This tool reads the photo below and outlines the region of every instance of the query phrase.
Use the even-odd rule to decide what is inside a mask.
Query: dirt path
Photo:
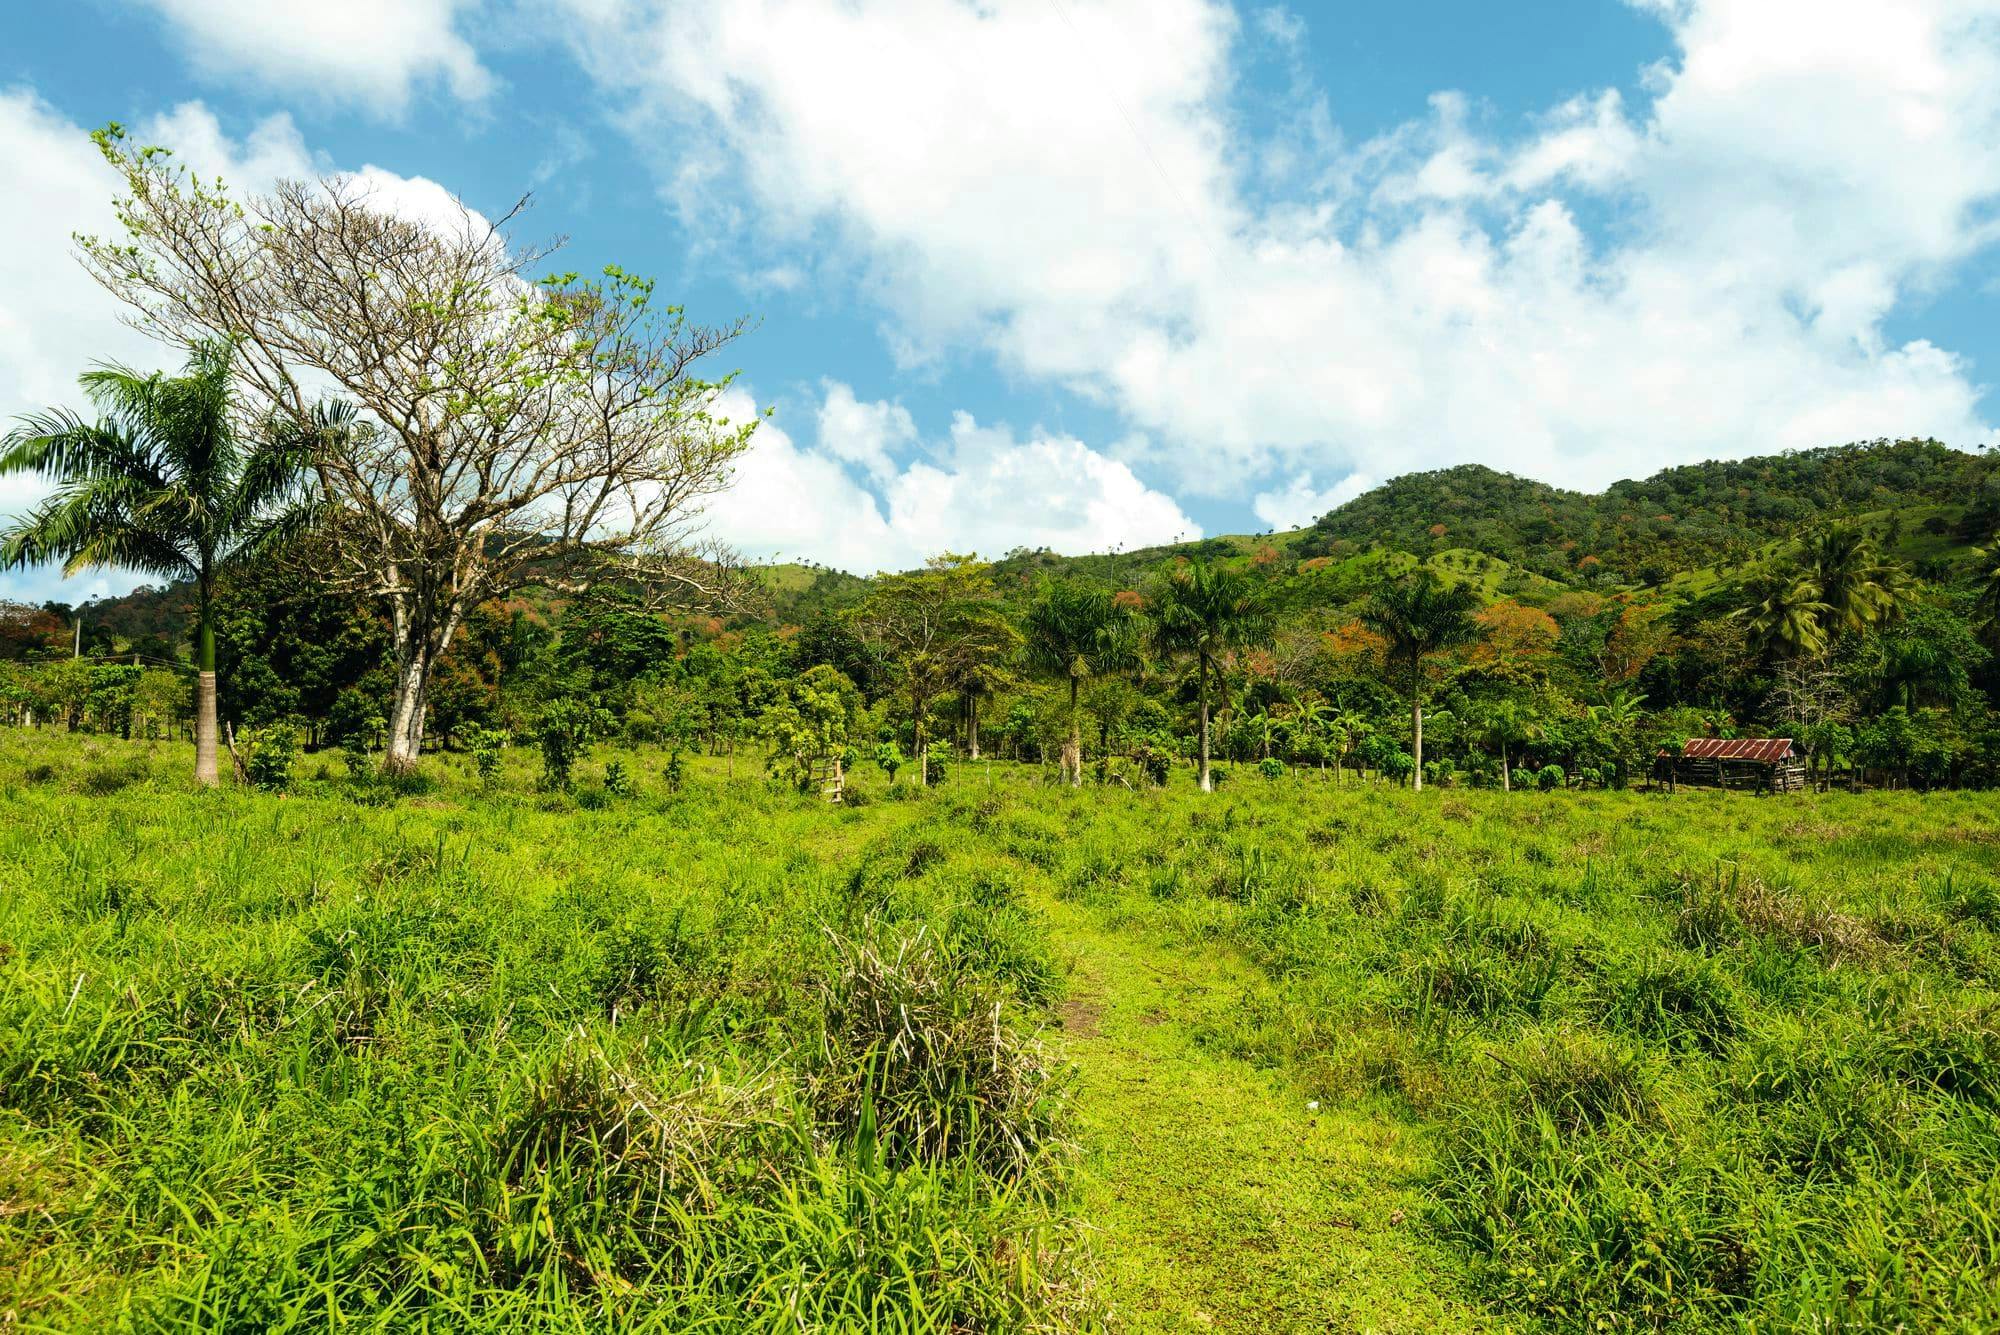
[[[1411,1178],[1422,1162],[1408,1125],[1388,1116],[1314,1108],[1280,1076],[1199,1043],[1203,1018],[1224,1015],[1269,985],[1249,965],[1219,949],[1196,955],[1126,928],[1107,932],[1086,908],[1047,902],[1051,930],[1074,967],[1060,1040],[1080,1072],[1079,1106],[1086,1152],[1085,1217],[1094,1230],[1107,1297],[1119,1329],[1134,1331],[1430,1331],[1484,1328],[1477,1315],[1448,1294],[1450,1270],[1407,1221],[1421,1206]]]

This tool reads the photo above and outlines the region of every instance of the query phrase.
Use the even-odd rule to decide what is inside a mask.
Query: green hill
[[[1828,518],[1865,518],[1882,529],[1888,546],[1909,559],[1947,557],[1988,533],[2000,518],[2000,455],[1957,451],[1930,439],[1857,444],[1733,461],[1714,461],[1668,469],[1643,480],[1618,482],[1598,494],[1569,491],[1473,464],[1399,477],[1325,514],[1293,546],[1297,555],[1314,556],[1374,544],[1425,556],[1453,548],[1480,551],[1555,580],[1610,578],[1619,583],[1657,585],[1683,573],[1749,562],[1768,544]]]
[[[1653,588],[1670,601],[1692,600],[1738,577],[1813,524],[1840,517],[1869,525],[1887,550],[1932,579],[1947,578],[2000,523],[2000,453],[1958,451],[1930,439],[1876,442],[1677,467],[1594,494],[1567,490],[1474,464],[1400,476],[1326,513],[1306,529],[1268,535],[1221,535],[1181,544],[1073,556],[1019,548],[993,561],[1000,588],[1023,595],[1043,575],[1076,575],[1120,587],[1137,587],[1167,561],[1199,557],[1264,565],[1288,580],[1283,602],[1337,604],[1363,596],[1383,579],[1421,562],[1453,580],[1476,580],[1486,597],[1546,597],[1567,589]],[[769,598],[764,612],[741,622],[798,625],[850,605],[866,593],[868,578],[815,564],[775,563],[751,568]],[[87,622],[122,643],[180,630],[183,592],[143,587],[123,597],[90,604]]]

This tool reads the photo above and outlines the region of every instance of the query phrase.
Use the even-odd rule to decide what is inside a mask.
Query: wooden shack
[[[1789,738],[1690,738],[1678,752],[1663,748],[1656,756],[1653,778],[1671,791],[1681,784],[1765,792],[1802,791],[1806,785],[1806,759]]]

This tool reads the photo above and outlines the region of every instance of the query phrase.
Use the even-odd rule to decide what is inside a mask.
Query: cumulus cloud
[[[710,531],[755,558],[808,559],[858,573],[909,569],[946,550],[997,556],[1019,545],[1071,553],[1146,545],[1200,536],[1200,529],[1169,497],[1144,485],[1128,467],[1072,437],[1036,431],[1019,438],[1009,427],[979,424],[969,413],[956,413],[946,435],[900,465],[882,451],[855,448],[854,422],[910,424],[909,415],[896,404],[857,401],[848,385],[829,381],[818,414],[815,444],[803,446],[772,420],[760,426],[729,490],[709,503]],[[742,422],[756,411],[752,395],[734,387],[719,406],[722,416]]]
[[[1258,493],[1252,503],[1253,514],[1276,530],[1286,530],[1304,527],[1320,516],[1356,497],[1375,485],[1375,481],[1361,473],[1351,473],[1326,489],[1316,488],[1310,473],[1299,473],[1291,478],[1283,487]]]
[[[914,443],[918,433],[911,415],[900,404],[885,402],[861,403],[848,385],[830,380],[823,382],[825,396],[818,413],[818,437],[821,449],[839,460],[862,467],[872,477],[880,481],[893,475],[895,466],[892,455]]]
[[[440,85],[462,100],[477,101],[491,92],[495,81],[457,28],[461,13],[478,7],[472,0],[142,0],[163,17],[193,65],[215,78],[245,81],[288,96],[340,101],[389,118],[402,115],[415,88],[428,83]]]
[[[2000,39],[1989,0],[1651,0],[1674,48],[1631,102],[1608,89],[1562,101],[1517,130],[1495,130],[1459,95],[1441,90],[1427,119],[1358,144],[1329,131],[1287,148],[1299,187],[1274,193],[1229,98],[1245,24],[1222,0],[1084,0],[1047,4],[940,5],[918,0],[639,0],[581,13],[573,31],[594,74],[632,100],[642,133],[675,122],[673,143],[702,145],[663,162],[690,221],[794,263],[817,254],[828,282],[858,269],[909,358],[956,346],[988,349],[1006,371],[1064,385],[1112,407],[1149,439],[1168,478],[1191,492],[1240,496],[1260,487],[1270,514],[1295,514],[1314,477],[1382,476],[1473,459],[1571,485],[1598,485],[1674,462],[1915,433],[1970,445],[1991,436],[1968,365],[1944,347],[1888,339],[1884,318],[1993,239],[2000,192]]]

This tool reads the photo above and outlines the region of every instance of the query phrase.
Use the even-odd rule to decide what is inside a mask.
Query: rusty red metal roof
[[[1792,738],[1744,738],[1740,739],[1692,738],[1686,741],[1682,750],[1682,758],[1736,760],[1772,764],[1794,755]]]

